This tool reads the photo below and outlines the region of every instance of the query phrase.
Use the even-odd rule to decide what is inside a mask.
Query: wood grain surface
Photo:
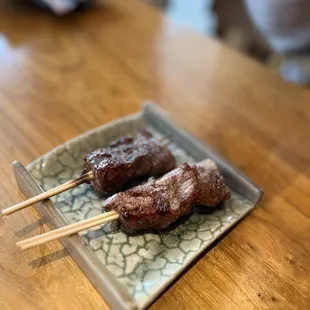
[[[309,309],[310,265],[310,91],[285,83],[275,73],[215,41],[174,25],[156,11],[135,0],[110,0],[87,12],[81,12],[61,19],[36,10],[6,6],[0,10],[0,184],[1,209],[23,200],[15,182],[10,164],[15,158],[26,164],[63,142],[89,129],[138,110],[143,99],[157,100],[185,129],[210,145],[265,189],[265,196],[258,208],[209,251],[152,305],[153,309]],[[23,252],[15,248],[15,242],[43,232],[48,228],[30,208],[0,220],[0,309],[104,309],[109,308],[85,276],[63,249],[58,241]]]

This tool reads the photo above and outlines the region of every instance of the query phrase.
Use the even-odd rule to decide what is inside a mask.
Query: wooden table
[[[105,7],[59,19],[34,11],[5,9],[0,12],[0,116],[1,209],[24,199],[15,184],[10,163],[16,159],[28,163],[63,142],[93,127],[138,110],[142,100],[150,98],[159,102],[187,130],[213,147],[265,189],[265,196],[259,207],[211,249],[166,292],[151,308],[156,309],[308,309],[310,305],[309,289],[310,283],[310,91],[285,83],[273,72],[217,42],[171,24],[156,11],[137,1],[110,0]],[[2,219],[0,223],[0,309],[106,309],[107,305],[58,241],[23,252],[16,249],[15,242],[43,232],[48,229],[31,208]]]

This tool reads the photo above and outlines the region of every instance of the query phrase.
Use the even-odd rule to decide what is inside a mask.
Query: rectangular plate
[[[98,148],[106,146],[113,140],[123,135],[134,134],[141,128],[148,128],[155,136],[163,137],[169,141],[169,147],[176,158],[179,165],[185,162],[192,163],[200,162],[207,158],[214,160],[225,178],[227,184],[232,191],[232,199],[224,203],[213,211],[206,214],[196,213],[183,219],[165,231],[129,236],[120,231],[109,233],[109,225],[98,227],[76,235],[61,239],[62,243],[111,307],[119,309],[144,309],[153,302],[178,275],[213,242],[248,213],[262,197],[262,190],[255,185],[251,181],[212,150],[199,142],[172,122],[168,115],[152,103],[145,103],[141,112],[120,119],[88,132],[60,146],[28,165],[27,169],[18,162],[13,163],[16,179],[21,189],[27,197],[31,197],[80,175],[85,155]],[[38,203],[35,208],[52,229],[91,217],[101,213],[102,200],[84,183],[83,185],[61,194],[45,202]]]

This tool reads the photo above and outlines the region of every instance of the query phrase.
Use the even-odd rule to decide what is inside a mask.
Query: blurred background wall
[[[278,72],[283,78],[291,82],[306,86],[310,86],[310,0],[191,0],[143,0],[163,10],[171,18],[177,22],[185,25],[198,31],[204,35],[211,35],[235,49],[255,59]]]

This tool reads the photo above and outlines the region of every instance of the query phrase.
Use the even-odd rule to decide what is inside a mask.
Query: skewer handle
[[[25,250],[33,247],[38,246],[57,239],[74,234],[81,231],[86,230],[93,227],[98,226],[110,221],[118,219],[119,215],[114,210],[109,212],[105,213],[92,218],[88,219],[51,231],[38,236],[33,237],[22,241],[17,242],[16,244],[21,250]]]
[[[38,195],[8,208],[2,210],[1,213],[4,215],[9,215],[13,213],[29,206],[37,203],[43,200],[45,200],[51,197],[70,189],[83,183],[87,181],[88,180],[92,179],[93,175],[92,172],[89,172],[85,174],[76,179],[67,182],[52,189]]]

